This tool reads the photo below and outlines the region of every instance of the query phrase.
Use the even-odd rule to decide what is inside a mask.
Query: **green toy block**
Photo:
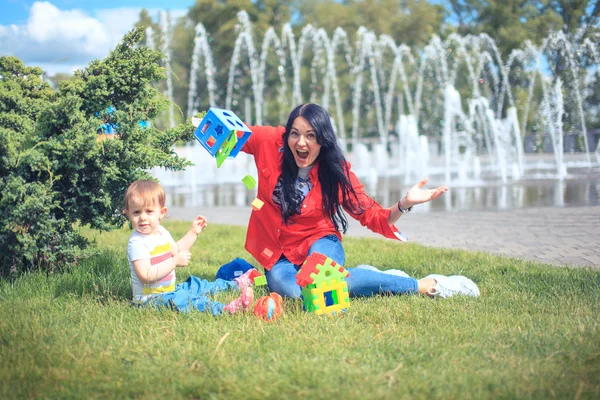
[[[216,152],[217,167],[219,167],[223,164],[224,160],[228,157],[232,150],[234,149],[237,142],[237,137],[235,131],[231,131],[228,137],[220,149]]]
[[[267,284],[266,276],[265,275],[261,275],[254,278],[254,284],[257,286],[262,286]]]
[[[317,286],[313,284],[309,284],[302,288],[301,295],[303,302],[303,308],[308,312],[312,312],[316,311],[319,307],[314,304],[314,301],[315,297],[311,290]]]
[[[242,177],[242,181],[249,190],[253,189],[256,185],[256,182],[254,178],[250,175],[246,175],[243,179]]]
[[[315,284],[320,284],[324,282],[328,282],[334,279],[341,277],[343,280],[344,275],[338,271],[339,266],[335,267],[332,265],[333,259],[327,258],[324,264],[318,264],[314,267],[320,271],[318,275],[313,273],[310,276]]]

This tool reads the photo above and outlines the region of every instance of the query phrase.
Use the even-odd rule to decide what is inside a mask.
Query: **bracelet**
[[[402,215],[411,211],[412,211],[412,206],[406,209],[403,209],[400,204],[401,204],[401,202],[400,200],[397,204],[398,209]]]

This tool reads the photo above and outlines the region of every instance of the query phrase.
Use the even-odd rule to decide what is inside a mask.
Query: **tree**
[[[541,8],[545,12],[553,12],[559,15],[563,22],[563,29],[567,32],[575,32],[580,31],[578,35],[581,39],[587,37],[593,32],[598,30],[598,21],[600,17],[600,3],[596,0],[547,0],[545,6]]]
[[[496,40],[498,46],[502,53],[507,55],[514,49],[519,47],[526,39],[538,44],[552,32],[562,30],[577,40],[581,40],[598,31],[598,18],[600,18],[600,3],[596,0],[448,0],[451,12],[449,18],[450,23],[460,34],[486,33]]]
[[[261,46],[260,40],[264,37],[265,32],[271,27],[280,35],[284,24],[290,20],[290,0],[264,0],[260,1],[240,0],[226,2],[215,0],[196,0],[196,4],[189,9],[188,16],[194,23],[202,23],[206,30],[214,39],[211,44],[216,68],[220,71],[215,78],[216,85],[219,90],[217,102],[220,106],[224,106],[230,66],[236,40],[239,34],[237,27],[239,23],[238,13],[243,10],[247,12],[252,24],[254,45],[256,50],[260,52]],[[250,93],[250,71],[244,71],[235,84],[238,93]],[[236,103],[233,108],[235,112],[240,112],[242,104]],[[247,53],[242,52],[242,59],[246,60]],[[199,105],[204,108],[209,105],[205,102]],[[246,66],[249,62],[243,60],[242,65]],[[183,103],[187,108],[187,97]],[[188,50],[191,55],[192,46]]]
[[[279,33],[284,24],[288,22],[290,17],[290,0],[264,0],[260,1],[240,0],[226,2],[217,0],[196,0],[195,4],[190,8],[186,16],[176,21],[172,21],[170,50],[172,55],[170,72],[173,78],[173,97],[180,110],[188,110],[188,96],[192,55],[194,44],[194,26],[201,22],[210,36],[211,48],[217,73],[214,77],[217,87],[216,100],[217,106],[224,106],[229,67],[234,46],[238,33],[236,29],[238,22],[238,12],[244,10],[248,13],[252,23],[256,41],[263,37],[268,28],[272,27]],[[154,45],[160,45],[164,39],[161,26],[149,16],[148,10],[142,10],[136,26],[152,27]],[[197,91],[201,93],[207,90],[204,72],[201,67],[200,74],[204,76],[198,79]],[[205,109],[209,107],[208,96],[201,96],[202,101],[198,107]],[[249,86],[248,80],[242,79],[237,83],[245,87]],[[255,47],[260,51],[260,43],[255,42]]]
[[[397,43],[403,43],[409,46],[426,44],[434,33],[440,33],[445,13],[443,5],[435,5],[423,0],[404,0],[400,2],[392,0],[339,1],[327,0],[312,0],[303,2],[298,2],[297,6],[302,17],[298,19],[297,24],[312,24],[319,28],[323,28],[331,35],[337,27],[343,28],[350,37],[354,37],[359,27],[363,26],[379,35],[384,34],[390,35]]]
[[[146,171],[156,165],[179,171],[190,163],[175,155],[170,146],[177,140],[192,140],[193,128],[189,122],[162,132],[153,127],[142,128],[138,121],[151,121],[169,102],[151,85],[164,77],[165,70],[159,66],[162,54],[138,45],[143,36],[143,28],[128,33],[106,59],[92,62],[85,70],[76,72],[72,79],[61,82],[59,90],[55,91],[40,79],[41,69],[26,67],[16,57],[0,57],[0,249],[0,274],[16,273],[33,268],[54,269],[74,264],[81,258],[94,252],[76,227],[87,225],[94,229],[110,230],[123,225],[124,218],[120,210],[125,189],[133,180],[151,177]],[[113,140],[98,140],[97,130],[105,122],[118,127],[118,136]]]

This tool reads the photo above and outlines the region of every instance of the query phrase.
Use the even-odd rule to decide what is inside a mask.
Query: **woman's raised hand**
[[[448,187],[442,186],[432,189],[422,189],[423,186],[427,184],[429,178],[425,178],[410,189],[405,196],[401,201],[401,206],[405,209],[409,208],[415,205],[421,204],[435,199],[441,195],[448,190]]]

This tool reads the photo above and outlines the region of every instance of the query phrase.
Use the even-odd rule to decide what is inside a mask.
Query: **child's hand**
[[[191,258],[191,253],[188,251],[181,251],[174,256],[174,260],[176,265],[176,267],[183,267],[187,266]]]
[[[191,229],[196,235],[200,234],[203,229],[207,226],[207,221],[205,217],[199,215],[192,224],[192,228]]]

